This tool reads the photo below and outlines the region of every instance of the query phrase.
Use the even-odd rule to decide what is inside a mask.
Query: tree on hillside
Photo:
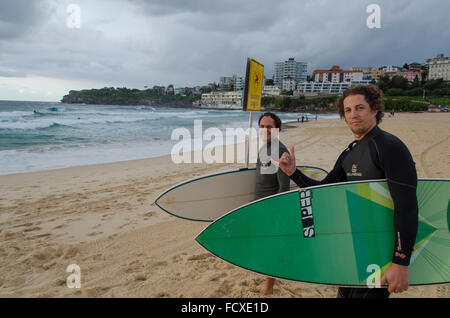
[[[396,75],[392,77],[391,82],[391,88],[397,88],[404,89],[408,89],[409,83],[407,79],[401,76]]]
[[[411,84],[411,88],[417,88],[421,86],[421,82],[418,77],[418,75],[416,75],[414,80]]]
[[[378,85],[380,89],[384,92],[386,92],[390,87],[391,89],[391,80],[389,76],[387,75],[383,75],[378,82]]]
[[[424,88],[427,90],[433,90],[445,87],[445,83],[444,85],[443,80],[442,78],[440,79],[436,79],[427,81],[424,85]]]

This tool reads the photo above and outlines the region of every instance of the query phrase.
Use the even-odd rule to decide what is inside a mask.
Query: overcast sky
[[[265,65],[265,77],[272,78],[275,62],[291,58],[308,63],[308,75],[316,69],[326,69],[336,64],[345,69],[351,66],[371,66],[400,65],[415,62],[424,63],[427,58],[435,57],[439,53],[450,56],[450,0],[444,0],[263,0],[70,0],[0,0],[0,99],[23,100],[59,101],[70,89],[99,88],[107,86],[137,88],[142,89],[146,86],[173,84],[177,87],[202,85],[219,80],[219,76],[244,75],[247,57],[253,57]],[[367,6],[374,3],[380,7],[380,28],[368,28],[367,20],[374,12],[367,12]],[[76,4],[80,11],[79,26],[75,11],[68,12],[69,4]]]

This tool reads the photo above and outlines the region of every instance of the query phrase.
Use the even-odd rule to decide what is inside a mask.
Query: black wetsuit
[[[265,145],[260,149],[256,166],[255,200],[268,196],[290,190],[290,178],[280,169],[272,164],[270,160],[272,156],[271,153],[271,143]],[[274,160],[279,161],[279,159],[283,153],[288,151],[286,147],[277,139],[279,145],[278,154],[273,154]],[[268,169],[265,172],[264,169]]]
[[[392,262],[401,265],[409,265],[410,260],[417,233],[418,221],[418,208],[416,192],[417,182],[417,174],[414,161],[408,149],[400,139],[386,132],[376,126],[362,139],[351,143],[348,147],[339,157],[332,171],[320,182],[307,177],[298,170],[290,178],[301,187],[340,182],[363,180],[386,179],[390,193],[394,203],[394,217],[395,245]],[[340,288],[338,297],[387,297],[390,295],[385,288],[378,289],[358,288]]]

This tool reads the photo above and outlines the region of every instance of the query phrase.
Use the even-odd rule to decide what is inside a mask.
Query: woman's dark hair
[[[336,106],[341,118],[345,118],[344,107],[344,102],[345,98],[351,95],[363,95],[366,101],[370,106],[371,110],[378,110],[376,117],[377,125],[381,122],[384,115],[384,103],[382,95],[383,93],[381,89],[378,86],[370,84],[372,85],[356,85],[351,87],[344,91],[343,95],[336,101]]]
[[[275,124],[275,128],[278,128],[280,132],[281,130],[282,123],[280,118],[275,114],[270,112],[266,112],[261,115],[258,121],[258,127],[260,123],[260,122],[262,119],[262,118],[267,116],[272,118],[274,120]]]

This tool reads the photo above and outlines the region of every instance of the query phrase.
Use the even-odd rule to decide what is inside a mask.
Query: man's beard
[[[361,135],[365,133],[366,131],[367,133],[368,128],[366,127],[359,127],[355,128],[351,128],[352,132],[355,134]]]

